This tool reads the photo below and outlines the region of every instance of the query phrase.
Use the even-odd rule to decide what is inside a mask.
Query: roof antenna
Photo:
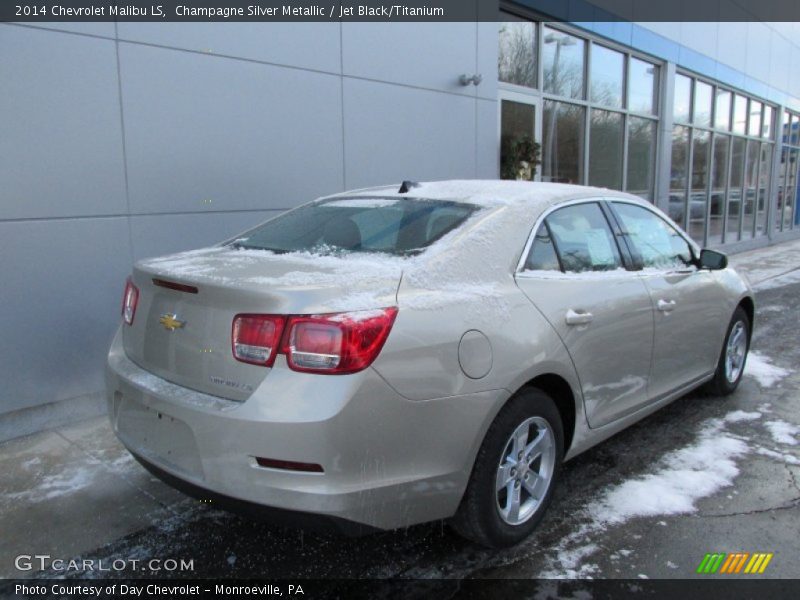
[[[410,189],[421,186],[418,182],[408,180],[404,180],[401,185],[399,189],[398,193],[403,194],[407,193]]]

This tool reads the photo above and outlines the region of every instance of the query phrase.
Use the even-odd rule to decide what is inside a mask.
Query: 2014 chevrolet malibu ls
[[[558,483],[559,465],[701,384],[720,396],[735,391],[742,375],[752,330],[754,307],[751,288],[717,251],[703,250],[653,205],[636,197],[604,189],[530,182],[448,181],[375,188],[334,195],[302,205],[217,246],[138,262],[125,288],[121,325],[108,356],[107,382],[110,413],[116,435],[141,463],[166,481],[193,494],[304,524],[319,516],[350,529],[389,529],[448,518],[458,532],[485,545],[499,547],[521,542],[539,523]]]

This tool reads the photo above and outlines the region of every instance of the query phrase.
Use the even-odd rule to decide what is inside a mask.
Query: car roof
[[[614,197],[628,199],[644,203],[640,198],[619,191],[596,187],[556,183],[503,180],[447,180],[443,181],[413,182],[406,193],[399,193],[401,184],[373,187],[344,192],[330,197],[373,197],[420,198],[464,201],[483,206],[522,205],[541,208],[572,199],[602,197]]]

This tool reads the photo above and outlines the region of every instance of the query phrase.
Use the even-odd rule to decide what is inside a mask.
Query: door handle
[[[675,309],[676,305],[676,301],[672,300],[659,299],[657,303],[657,307],[659,311],[664,312],[670,312]]]
[[[583,325],[588,324],[593,321],[593,316],[591,313],[584,311],[576,311],[572,309],[568,309],[565,318],[567,325]]]

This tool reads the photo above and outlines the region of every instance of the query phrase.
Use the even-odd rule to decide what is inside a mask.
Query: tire
[[[487,547],[502,548],[518,544],[530,535],[540,522],[552,498],[553,490],[557,484],[564,450],[563,427],[558,409],[550,396],[539,389],[529,388],[519,392],[502,408],[489,428],[478,453],[468,485],[458,510],[450,525],[462,536]],[[526,445],[533,460],[529,464],[519,460],[519,439],[511,437],[520,431],[527,431]],[[519,490],[516,518],[514,508],[514,490]],[[530,444],[537,439],[541,440],[533,449]]]
[[[704,387],[707,393],[718,396],[727,396],[736,390],[741,380],[749,350],[751,326],[748,315],[740,305],[735,311],[729,324],[714,376]],[[731,349],[732,337],[739,336],[735,345],[738,358],[735,369],[729,371],[728,357]]]

